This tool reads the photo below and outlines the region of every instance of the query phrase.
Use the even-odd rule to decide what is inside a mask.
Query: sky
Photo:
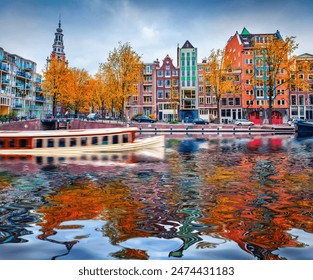
[[[182,46],[187,39],[198,51],[198,62],[209,55],[211,50],[225,47],[229,38],[246,27],[252,33],[275,33],[278,29],[283,37],[294,35],[299,46],[295,54],[309,53],[313,54],[313,0],[206,0],[82,0],[0,0],[0,24],[1,28],[0,37],[0,46],[7,52],[19,55],[37,63],[37,72],[41,73],[45,67],[46,59],[51,53],[56,30],[60,16],[64,37],[64,50],[70,66],[86,70],[93,75],[98,71],[99,64],[106,62],[110,52],[121,43],[129,43],[135,52],[140,55],[144,63],[151,63],[157,59],[161,61],[169,54],[176,66],[177,46]]]

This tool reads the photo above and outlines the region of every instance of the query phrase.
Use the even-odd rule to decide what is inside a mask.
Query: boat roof
[[[31,137],[35,138],[46,137],[60,137],[83,136],[87,136],[113,134],[127,132],[134,132],[138,131],[138,128],[134,127],[129,127],[127,128],[112,128],[90,129],[81,129],[59,130],[50,130],[20,131],[0,131],[0,138],[5,137],[10,137],[14,138],[19,137]]]

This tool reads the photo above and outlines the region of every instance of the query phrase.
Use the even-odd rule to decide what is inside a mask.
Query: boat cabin
[[[9,149],[35,149],[58,148],[78,148],[87,146],[104,145],[111,145],[127,143],[133,143],[135,139],[135,135],[137,128],[113,129],[101,129],[79,130],[51,131],[0,131],[0,150]]]

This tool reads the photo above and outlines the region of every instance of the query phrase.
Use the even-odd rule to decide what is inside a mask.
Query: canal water
[[[279,136],[216,137],[199,139],[188,137],[181,139],[167,139],[166,151],[145,151],[135,154],[103,154],[77,158],[64,156],[60,158],[26,157],[0,157],[0,259],[7,260],[103,260],[131,259],[170,260],[180,259],[201,260],[246,260],[259,259],[266,260],[279,259],[296,260],[313,259],[313,138],[298,139],[294,136]]]

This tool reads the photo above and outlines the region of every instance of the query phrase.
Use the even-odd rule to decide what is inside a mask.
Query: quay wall
[[[245,126],[227,125],[222,124],[220,125],[215,124],[205,125],[181,124],[153,123],[154,124],[144,123],[136,123],[134,122],[126,124],[121,122],[113,121],[87,121],[75,119],[69,122],[69,123],[62,126],[60,121],[60,129],[90,129],[101,128],[124,127],[126,126],[139,128],[139,134],[163,134],[167,135],[178,134],[199,134],[222,133],[262,133],[285,134],[295,134],[295,129],[293,126],[281,125],[257,125],[250,127]],[[28,121],[22,121],[0,124],[0,130],[16,131],[25,130],[43,130],[44,126],[41,120],[30,120]]]

